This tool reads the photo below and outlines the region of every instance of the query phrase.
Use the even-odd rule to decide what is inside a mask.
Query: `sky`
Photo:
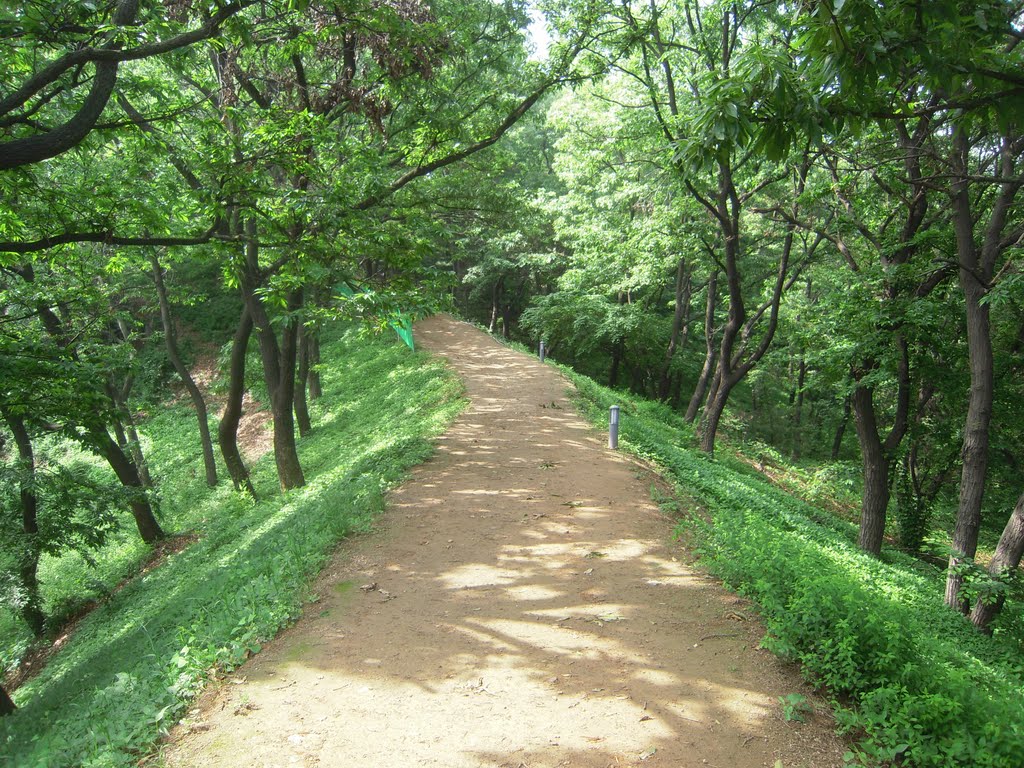
[[[528,30],[529,38],[534,50],[530,57],[533,61],[542,61],[546,59],[550,42],[550,38],[548,34],[544,18],[540,11],[531,9],[530,13],[531,23]]]

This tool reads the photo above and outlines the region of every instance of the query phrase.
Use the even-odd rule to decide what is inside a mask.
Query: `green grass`
[[[115,590],[116,586],[148,553],[127,530],[97,555],[95,567],[76,559],[48,563],[44,570],[44,592],[48,606],[87,595],[103,600],[40,674],[13,694],[19,711],[0,721],[0,763],[6,766],[128,766],[140,760],[212,675],[234,668],[301,613],[310,582],[340,539],[366,530],[383,507],[385,491],[433,451],[432,442],[462,407],[461,386],[442,366],[390,339],[369,341],[351,332],[323,347],[323,397],[314,404],[314,433],[299,443],[308,486],[283,494],[278,491],[271,455],[255,466],[254,479],[262,500],[257,505],[232,492],[226,480],[212,492],[204,484],[192,412],[180,405],[163,409],[143,425],[155,474],[161,479],[162,522],[171,533],[196,532],[199,541]],[[7,658],[17,653],[18,637],[3,643]],[[16,627],[10,617],[2,618],[0,629]]]
[[[833,695],[838,721],[853,740],[848,762],[866,765],[955,766],[1018,768],[1024,764],[1024,658],[1018,635],[1006,631],[1008,622],[1017,621],[1011,611],[1003,621],[1001,637],[979,635],[965,619],[943,605],[944,571],[889,548],[879,561],[858,551],[855,524],[773,485],[747,463],[723,450],[712,460],[695,450],[692,429],[668,407],[610,390],[564,368],[578,388],[580,409],[598,426],[606,426],[609,405],[621,405],[620,447],[657,464],[685,498],[701,508],[682,524],[696,543],[704,564],[732,588],[759,603],[768,631],[763,644],[784,658],[798,662],[807,678]]]

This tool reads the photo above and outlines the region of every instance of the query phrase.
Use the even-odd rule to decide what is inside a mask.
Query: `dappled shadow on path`
[[[783,759],[786,765],[839,766],[839,745],[812,723],[799,729],[781,722],[777,697],[794,691],[799,683],[753,644],[756,633],[745,607],[676,560],[666,540],[671,525],[647,499],[650,480],[639,467],[610,451],[573,411],[556,371],[441,316],[417,327],[420,344],[445,354],[466,382],[471,405],[440,441],[438,452],[393,496],[391,513],[379,536],[353,543],[319,586],[322,597],[302,621],[243,671],[245,676],[210,700],[169,757],[170,764],[498,767],[659,765],[753,767]]]

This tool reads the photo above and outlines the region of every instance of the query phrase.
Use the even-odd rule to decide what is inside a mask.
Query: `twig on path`
[[[700,637],[700,641],[705,641],[710,639],[727,638],[732,638],[739,637],[741,633],[713,633]]]

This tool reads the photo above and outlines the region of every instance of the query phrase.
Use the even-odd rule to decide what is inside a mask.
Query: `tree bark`
[[[309,366],[308,393],[310,400],[316,400],[322,396],[322,388],[320,371],[318,367],[321,361],[320,344],[319,331],[313,331],[308,335],[309,351]]]
[[[714,318],[717,301],[717,287],[718,269],[713,269],[710,276],[707,291],[704,329],[705,335],[706,351],[704,363],[684,417],[687,422],[692,424],[696,419],[697,413],[703,403],[712,374],[716,367],[717,355],[717,347],[715,340]]]
[[[1024,554],[1024,493],[1019,498],[999,540],[997,547],[988,569],[989,573],[994,577],[1001,577],[1018,567]],[[975,604],[970,616],[972,623],[982,631],[991,632],[990,624],[1000,611],[1005,601],[1005,596],[1001,593],[994,601],[987,604],[979,599]]]
[[[281,488],[287,490],[303,486],[305,479],[297,453],[293,407],[297,358],[297,344],[298,324],[293,316],[284,325],[280,344],[258,292],[261,282],[255,221],[251,218],[246,225],[245,265],[242,278],[243,297],[256,330],[263,367],[264,378],[270,398],[274,430],[273,441],[276,467]],[[302,289],[289,293],[286,303],[289,314],[296,312],[301,304]]]
[[[147,498],[144,485],[136,466],[109,435],[105,430],[97,428],[90,431],[88,435],[89,439],[112,468],[122,485],[135,491],[129,503],[141,538],[147,543],[153,544],[166,536],[156,519],[151,505]]]
[[[6,716],[16,711],[16,707],[11,698],[3,686],[0,684],[0,717]]]
[[[840,455],[842,443],[845,432],[851,413],[851,396],[847,396],[844,400],[843,409],[843,415],[836,429],[832,445],[830,457],[833,462],[838,461]]]
[[[28,481],[22,481],[19,491],[22,514],[22,531],[24,542],[18,553],[20,582],[27,598],[21,608],[21,615],[36,637],[41,637],[45,627],[45,617],[41,609],[37,572],[40,553],[38,538],[38,499],[35,492],[35,462],[31,440],[22,418],[1,405],[0,412],[11,431],[18,449],[19,459],[24,466]]]
[[[861,447],[864,483],[858,544],[865,551],[876,556],[880,554],[890,493],[889,474],[889,462],[879,435],[873,401],[873,393],[870,388],[858,385],[852,396],[852,403],[859,442]]]
[[[124,418],[123,428],[127,438],[127,449],[138,470],[139,476],[144,486],[149,489],[154,488],[154,483],[141,445],[141,441],[133,418],[125,402],[123,409]]]
[[[989,427],[991,419],[993,395],[993,355],[990,331],[989,304],[980,300],[987,294],[974,274],[960,269],[961,283],[966,302],[969,365],[971,382],[968,409],[964,426],[961,479],[957,519],[953,533],[945,596],[946,605],[965,613],[969,610],[969,603],[958,597],[963,579],[954,569],[963,559],[972,560],[976,553],[988,459]]]
[[[740,272],[742,207],[743,201],[734,184],[733,170],[728,160],[718,160],[719,183],[714,209],[723,242],[723,258],[728,289],[728,316],[723,330],[718,356],[716,374],[719,384],[716,398],[709,397],[699,428],[701,451],[713,455],[717,426],[731,391],[759,363],[769,349],[778,326],[779,311],[783,293],[796,277],[788,275],[795,239],[796,224],[792,222],[787,224],[771,297],[748,320]],[[807,156],[797,174],[794,199],[798,198],[805,186],[810,160]],[[766,311],[768,315],[761,338],[753,349],[747,349],[755,329],[760,323]],[[806,256],[810,256],[821,241],[820,237],[807,249]]]
[[[1010,141],[1004,137],[1001,141],[999,171],[1004,180],[991,206],[983,242],[980,249],[975,241],[968,165],[971,149],[965,127],[959,125],[954,132],[952,160],[953,178],[950,195],[959,266],[959,282],[965,299],[970,377],[971,381],[968,410],[964,426],[961,480],[957,519],[953,535],[945,595],[947,605],[966,614],[971,606],[959,594],[963,580],[957,568],[961,561],[973,559],[976,553],[988,459],[989,433],[994,393],[993,360],[988,294],[998,257],[1008,245],[1003,243],[1003,233],[1016,195],[1024,180],[1014,177],[1016,157]]]
[[[300,322],[299,335],[298,366],[297,377],[294,394],[294,410],[300,436],[305,437],[312,431],[312,427],[306,397],[309,375],[309,341],[308,332]]]
[[[701,418],[699,446],[701,451],[713,455],[718,427],[730,394],[732,387],[727,381],[719,381],[717,386],[713,388]],[[716,381],[720,378],[716,374]]]
[[[488,332],[492,334],[496,332],[498,319],[500,311],[500,303],[504,279],[502,276],[493,286],[491,300],[492,303],[490,320]]]
[[[619,376],[624,350],[624,341],[620,339],[613,343],[612,358],[609,375],[609,380],[608,387],[615,388],[618,383]]]
[[[76,113],[65,123],[39,135],[3,142],[0,146],[0,170],[11,169],[43,161],[63,153],[79,144],[92,130],[107,104],[116,83],[119,61],[94,61],[95,72],[89,92]],[[137,0],[119,0],[110,21],[115,27],[128,26],[134,22],[138,7]],[[115,50],[120,47],[120,43],[108,44],[104,48]]]
[[[672,322],[670,340],[667,348],[659,382],[658,399],[664,402],[669,400],[671,388],[671,365],[679,347],[685,344],[688,333],[683,333],[684,323],[688,332],[689,326],[688,320],[691,291],[691,285],[688,264],[684,258],[680,258],[676,268],[675,291],[675,305]]]
[[[243,308],[242,315],[233,339],[229,367],[229,381],[227,399],[218,429],[218,441],[229,475],[236,490],[245,490],[254,501],[257,497],[255,490],[237,444],[237,433],[242,413],[242,407],[245,390],[245,369],[248,343],[253,326],[252,320],[247,308]]]
[[[794,460],[799,460],[802,453],[803,441],[802,437],[803,419],[803,409],[805,397],[804,389],[806,380],[807,366],[804,351],[801,349],[799,360],[796,387],[796,400],[793,421],[794,425],[793,454]]]
[[[217,483],[217,471],[209,425],[206,402],[202,394],[181,358],[178,348],[176,335],[163,275],[163,270],[154,251],[150,259],[159,302],[160,314],[168,357],[174,369],[182,381],[192,401],[196,414],[199,430],[207,485],[213,488]]]

